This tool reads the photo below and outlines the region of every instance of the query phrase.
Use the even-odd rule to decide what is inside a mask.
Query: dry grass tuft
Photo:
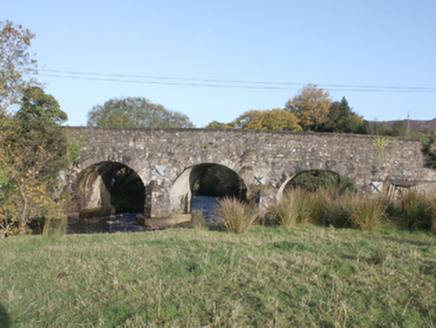
[[[351,200],[349,207],[350,215],[350,220],[353,225],[361,230],[365,230],[369,231],[377,229],[383,227],[383,220],[385,216],[386,207],[380,199],[371,195],[355,195]]]
[[[414,230],[418,229],[431,230],[436,220],[436,195],[428,195],[422,192],[411,190],[400,196],[399,203],[400,201],[400,214],[402,218],[402,223],[405,228]]]
[[[218,216],[222,218],[225,227],[227,231],[237,233],[241,233],[245,231],[254,225],[259,216],[258,208],[253,204],[247,204],[242,202],[235,198],[226,197],[218,201],[220,202],[216,212]]]
[[[273,222],[278,225],[286,229],[290,229],[294,227],[299,223],[308,221],[310,214],[308,204],[308,192],[299,188],[290,191],[283,196],[283,199],[278,202],[272,206],[273,218]]]

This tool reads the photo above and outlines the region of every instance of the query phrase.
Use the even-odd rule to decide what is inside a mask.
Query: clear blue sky
[[[189,116],[198,128],[212,121],[229,122],[247,110],[280,108],[307,83],[317,84],[330,92],[335,101],[345,96],[353,110],[368,120],[377,119],[381,121],[407,118],[426,120],[436,118],[436,0],[262,0],[117,0],[36,0],[0,0],[0,21],[10,20],[31,30],[36,36],[31,48],[41,68],[38,79],[46,85],[46,91],[55,97],[69,116],[69,125],[86,125],[88,112],[95,104],[102,104],[111,98],[130,97],[143,97]],[[384,87],[389,86],[402,87],[407,89],[378,89],[366,93],[359,86]],[[272,84],[255,84],[251,82],[267,82]],[[412,87],[429,88],[415,91]],[[87,75],[81,73],[92,73],[102,75]]]

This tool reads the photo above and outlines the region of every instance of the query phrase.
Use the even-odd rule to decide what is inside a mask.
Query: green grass
[[[413,232],[381,229],[374,233],[350,229],[336,229],[305,225],[289,230],[256,226],[242,234],[196,229],[172,229],[154,232],[83,235],[68,235],[56,238],[44,238],[40,236],[22,236],[0,240],[0,315],[4,326],[21,327],[78,327],[199,326],[320,327],[352,326],[431,327],[436,324],[436,236],[426,232]]]

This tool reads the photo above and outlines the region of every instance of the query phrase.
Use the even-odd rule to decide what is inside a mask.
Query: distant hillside
[[[434,120],[423,121],[425,120],[409,120],[409,126],[410,130],[420,131],[425,130],[432,131],[436,131],[436,119],[432,119]],[[386,123],[390,129],[392,126],[398,121],[385,121],[379,123]],[[407,127],[408,121],[407,119],[403,120],[402,119],[403,124]]]

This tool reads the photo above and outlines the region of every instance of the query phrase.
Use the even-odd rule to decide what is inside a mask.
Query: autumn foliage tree
[[[28,233],[28,225],[31,220],[38,217],[52,217],[61,215],[60,203],[54,194],[57,184],[59,171],[68,166],[68,153],[69,143],[61,125],[67,118],[66,114],[61,110],[57,101],[38,87],[32,75],[37,67],[27,50],[34,35],[20,26],[14,26],[11,22],[1,23],[0,50],[0,95],[0,237]],[[19,110],[11,110],[11,106]]]
[[[206,128],[211,129],[243,129],[266,130],[300,131],[301,129],[298,118],[291,112],[280,109],[275,109],[271,110],[251,110],[244,113],[230,123],[220,123],[215,121],[210,123]]]
[[[306,131],[315,131],[327,121],[330,105],[331,107],[332,101],[329,92],[328,92],[314,84],[308,84],[298,93],[291,99],[289,99],[285,106],[285,109],[291,112],[298,118],[300,126]]]
[[[265,130],[298,131],[328,132],[343,133],[367,133],[367,122],[363,118],[352,111],[344,96],[341,101],[332,101],[329,92],[312,84],[308,84],[286,103],[284,109],[260,110],[251,110],[247,111],[230,123],[222,123],[215,121],[210,123],[205,128],[214,129],[242,129]]]
[[[38,87],[31,87],[23,92],[21,107],[14,116],[8,116],[2,121],[0,138],[3,146],[0,163],[0,187],[2,191],[0,203],[0,231],[4,236],[18,234],[27,232],[29,222],[36,217],[46,217],[57,216],[61,214],[60,203],[53,197],[58,181],[57,177],[60,171],[68,166],[68,157],[69,141],[60,123],[65,122],[67,118],[66,114],[60,110],[58,102],[51,96]]]
[[[7,110],[11,106],[18,103],[21,98],[23,91],[32,85],[36,85],[36,80],[33,78],[36,73],[37,66],[36,62],[28,51],[28,48],[34,36],[28,29],[24,29],[21,25],[16,26],[10,21],[0,22],[0,114]]]
[[[301,128],[298,123],[300,122],[294,113],[280,109],[273,109],[271,110],[254,110],[248,111],[239,116],[234,122],[235,127],[243,129],[271,130],[299,131]]]

